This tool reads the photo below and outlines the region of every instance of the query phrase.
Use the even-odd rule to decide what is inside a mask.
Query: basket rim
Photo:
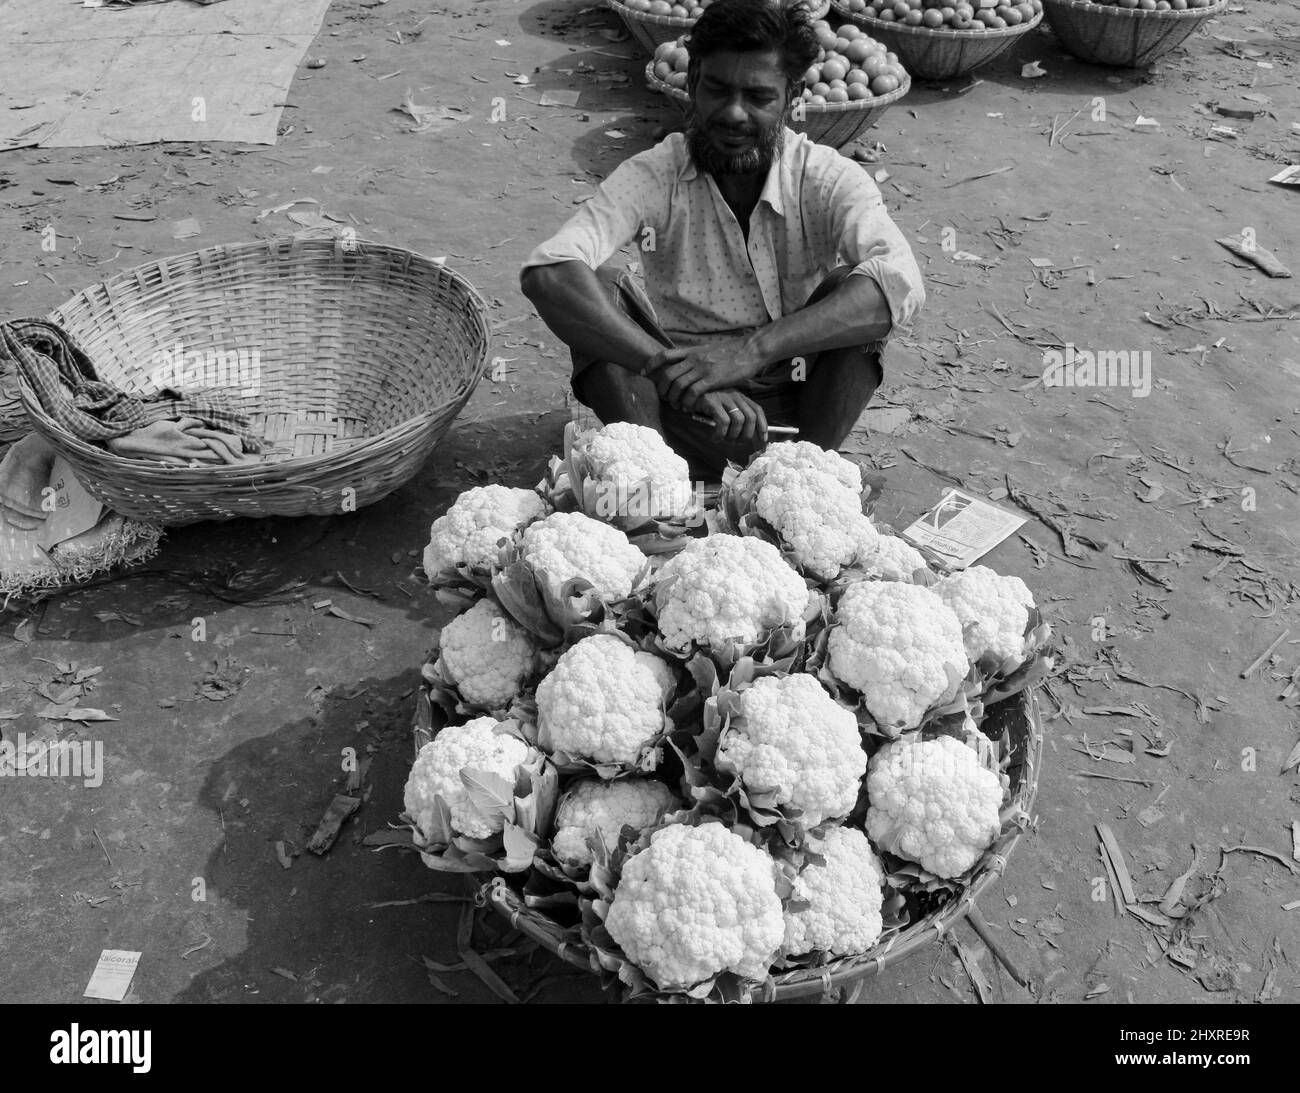
[[[947,29],[911,26],[893,21],[881,20],[859,12],[851,12],[838,0],[832,0],[831,9],[854,23],[869,29],[880,29],[888,33],[896,33],[941,41],[978,40],[985,41],[1019,36],[1033,29],[1041,23],[1044,17],[1044,11],[1037,12],[1031,20],[1017,25],[1003,28],[987,28],[981,31],[966,29]],[[1226,5],[1227,0],[1219,0]]]
[[[804,111],[806,116],[818,114],[854,113],[863,109],[888,106],[900,99],[911,89],[911,75],[905,72],[904,81],[895,91],[866,100],[854,100],[844,103],[804,103]],[[659,79],[653,72],[655,61],[651,60],[647,63],[645,71],[647,83],[652,90],[677,100],[689,102],[689,93],[674,87]]]
[[[88,443],[67,430],[45,412],[21,371],[18,378],[23,405],[34,427],[54,443],[65,446],[108,471],[118,468],[180,486],[218,482],[226,486],[260,486],[272,477],[325,465],[342,456],[352,461],[419,428],[420,424],[461,400],[466,386],[476,386],[477,379],[463,381],[448,400],[349,446],[345,451],[293,457],[272,463],[228,464],[194,467],[178,467],[120,456],[102,447]],[[46,315],[48,321],[56,321],[55,316],[96,290],[105,288],[120,278],[135,278],[143,271],[161,268],[167,264],[232,250],[271,251],[285,247],[334,251],[342,242],[337,236],[305,237],[278,235],[265,239],[219,244],[156,259],[114,273],[111,277],[82,288]],[[466,291],[471,314],[483,341],[484,353],[475,370],[481,375],[485,368],[492,338],[485,300],[471,282],[461,272],[422,253],[393,244],[357,237],[349,239],[347,247],[413,256],[445,272]]]
[[[631,8],[617,0],[605,0],[606,6],[624,18],[650,25],[676,27],[688,29],[694,25],[695,19],[687,17],[657,15]],[[824,19],[833,5],[827,0],[819,0],[813,11],[816,18]],[[815,14],[824,7],[828,9],[819,15]]]
[[[1146,19],[1151,18],[1172,22],[1184,19],[1206,18],[1222,12],[1230,0],[1215,0],[1209,7],[1181,10],[1162,11],[1124,8],[1111,4],[1096,3],[1092,0],[1041,0],[1045,10],[1049,7],[1075,12],[1087,16]]]
[[[978,898],[1004,871],[1023,831],[1016,829],[998,838],[985,852],[968,888],[935,912],[911,924],[881,946],[873,946],[867,953],[838,958],[818,967],[788,969],[771,974],[772,1000],[793,998],[876,974],[944,935],[968,914]],[[480,897],[515,927],[530,935],[567,963],[596,972],[600,970],[594,954],[581,939],[559,941],[545,935],[545,928],[534,920],[539,919],[568,934],[547,915],[526,906],[499,875],[487,879],[480,889]],[[1043,726],[1035,690],[1026,690],[1011,698],[1020,702],[1028,720],[1027,746],[1022,763],[1026,778],[1011,801],[1030,814],[1038,792],[1044,744]]]
[[[608,7],[624,18],[651,25],[677,27],[687,29],[694,25],[695,20],[687,17],[666,16],[643,12],[625,5],[616,0],[605,0]]]

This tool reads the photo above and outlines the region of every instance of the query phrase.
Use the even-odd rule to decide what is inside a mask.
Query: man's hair
[[[808,68],[816,62],[821,47],[813,30],[812,9],[805,0],[713,0],[704,10],[693,26],[687,44],[690,52],[693,85],[699,61],[718,52],[747,52],[774,51],[780,55],[791,95],[796,92]]]

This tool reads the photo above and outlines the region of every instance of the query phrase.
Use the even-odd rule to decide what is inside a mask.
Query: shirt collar
[[[785,217],[785,206],[783,197],[793,171],[794,157],[792,147],[801,135],[787,127],[781,151],[769,171],[759,198],[759,204],[766,203],[777,216]],[[678,175],[683,182],[699,177],[699,171],[691,155],[686,137],[681,134],[683,163]]]

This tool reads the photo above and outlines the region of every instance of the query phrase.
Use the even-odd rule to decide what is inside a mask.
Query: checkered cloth
[[[87,442],[101,444],[159,421],[177,420],[183,417],[199,419],[207,428],[237,434],[247,452],[261,452],[262,442],[249,431],[249,417],[233,409],[225,394],[206,394],[165,389],[140,398],[99,380],[88,356],[59,325],[40,319],[24,319],[0,323],[0,373],[5,365],[15,369],[29,383],[46,414],[71,433]]]

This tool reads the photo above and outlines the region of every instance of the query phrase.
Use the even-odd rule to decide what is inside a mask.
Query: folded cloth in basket
[[[211,429],[232,433],[240,438],[246,452],[260,452],[262,442],[249,431],[249,417],[231,407],[228,397],[220,393],[208,394],[165,389],[142,397],[128,393],[100,380],[89,357],[59,325],[42,319],[20,319],[0,324],[0,363],[11,361],[32,388],[45,413],[70,432],[86,442],[102,444],[158,422],[195,418]]]

